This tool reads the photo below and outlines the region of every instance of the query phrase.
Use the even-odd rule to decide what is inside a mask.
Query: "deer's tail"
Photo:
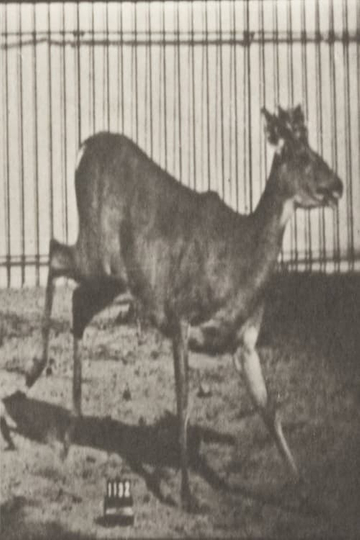
[[[70,277],[75,274],[75,269],[74,250],[73,246],[66,245],[61,243],[55,239],[51,239],[49,249],[49,271],[53,277],[61,277],[59,276]]]

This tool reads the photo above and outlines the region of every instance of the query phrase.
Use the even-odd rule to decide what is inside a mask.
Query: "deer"
[[[175,179],[152,160],[132,141],[124,135],[102,132],[89,137],[80,147],[75,176],[75,182],[79,223],[78,239],[74,245],[67,245],[51,238],[49,250],[49,269],[42,326],[42,355],[40,359],[34,358],[26,375],[26,385],[31,388],[48,362],[50,322],[56,278],[65,276],[78,282],[72,298],[73,334],[73,373],[72,410],[75,419],[81,417],[81,344],[85,328],[95,315],[112,302],[121,293],[130,292],[152,325],[171,341],[174,365],[181,477],[181,506],[190,511],[194,505],[189,477],[188,443],[189,401],[189,352],[198,351],[211,355],[227,353],[233,356],[235,366],[241,373],[255,408],[260,414],[292,476],[300,479],[300,473],[283,431],[279,408],[268,392],[257,349],[257,343],[263,316],[267,289],[276,267],[286,226],[297,208],[336,207],[343,191],[342,180],[310,146],[303,108],[299,105],[289,109],[279,108],[273,113],[262,107],[267,141],[275,151],[266,186],[254,211],[249,214],[240,214],[225,204],[215,192],[196,192]]]

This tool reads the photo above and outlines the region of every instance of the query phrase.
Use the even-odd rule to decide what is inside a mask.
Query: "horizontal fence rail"
[[[49,239],[54,236],[63,242],[75,242],[78,228],[74,184],[74,172],[79,144],[90,135],[103,130],[126,133],[159,164],[182,182],[199,191],[216,190],[229,205],[243,213],[253,211],[264,188],[273,154],[266,144],[260,110],[264,105],[270,110],[302,104],[308,121],[310,142],[344,181],[345,192],[338,209],[298,210],[286,232],[279,264],[292,270],[351,271],[360,269],[360,4],[355,0],[225,0],[218,1],[184,0],[175,2],[7,2],[0,4],[0,164],[0,286],[18,286],[44,283]]]

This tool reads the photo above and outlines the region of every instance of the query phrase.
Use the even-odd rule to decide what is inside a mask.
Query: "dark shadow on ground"
[[[73,444],[94,448],[119,455],[127,461],[133,472],[143,477],[149,490],[162,502],[173,505],[174,501],[168,497],[164,497],[161,491],[158,471],[163,467],[179,468],[179,451],[176,416],[168,413],[154,425],[131,425],[110,418],[84,417],[77,420],[73,436]],[[298,501],[289,501],[286,495],[282,496],[258,487],[252,488],[245,486],[232,487],[211,468],[199,451],[201,442],[225,445],[234,445],[235,441],[232,435],[196,425],[189,426],[189,458],[190,468],[207,482],[214,490],[221,490],[230,495],[239,495],[290,511],[308,513],[308,509],[302,508]],[[70,423],[70,413],[62,407],[27,397],[19,392],[5,399],[4,403],[9,414],[17,425],[16,432],[30,439],[43,443],[56,440],[62,442]],[[154,474],[147,471],[146,464],[155,467]]]
[[[178,467],[178,448],[177,423],[175,418],[172,414],[168,413],[154,425],[141,424],[137,425],[130,425],[113,419],[109,417],[102,418],[89,416],[78,419],[74,433],[73,442],[78,445],[91,447],[105,451],[109,453],[115,452],[121,454],[125,459],[157,466]],[[4,399],[5,407],[17,426],[17,431],[22,435],[30,439],[45,443],[51,439],[62,441],[70,422],[70,412],[62,407],[27,397],[20,392],[18,392]],[[196,460],[201,440],[206,442],[230,445],[234,444],[234,436],[198,426],[190,426],[189,435],[190,440],[189,451],[191,461]]]

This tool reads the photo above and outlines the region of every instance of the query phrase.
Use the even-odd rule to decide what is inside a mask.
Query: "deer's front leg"
[[[39,377],[47,364],[48,360],[49,337],[51,321],[51,313],[52,309],[55,285],[55,278],[50,267],[49,271],[45,296],[45,303],[42,322],[42,356],[40,360],[36,358],[32,359],[32,364],[26,375],[26,383],[27,387],[31,387]]]
[[[82,284],[73,292],[73,363],[72,412],[69,427],[65,433],[64,444],[64,456],[66,456],[72,442],[75,428],[82,411],[81,399],[82,393],[82,359],[81,354],[83,333],[86,327],[94,316],[111,303],[115,296],[123,291],[123,285],[116,282],[108,281],[97,281]]]
[[[191,510],[192,502],[192,498],[189,484],[188,471],[188,446],[187,435],[188,413],[188,325],[182,322],[176,322],[174,325],[173,344],[173,348],[175,375],[175,379],[177,406],[177,411],[179,427],[179,439],[180,449],[181,471],[182,475],[181,482],[181,497],[182,505],[186,510]]]
[[[254,324],[247,324],[243,330],[241,336],[241,341],[236,354],[235,364],[240,361],[243,373],[249,393],[255,405],[259,411],[282,456],[287,463],[294,476],[298,479],[298,470],[294,459],[283,433],[279,412],[277,411],[275,406],[269,398],[264,378],[262,372],[259,356],[256,349],[256,344],[259,331],[258,326],[254,320]]]

